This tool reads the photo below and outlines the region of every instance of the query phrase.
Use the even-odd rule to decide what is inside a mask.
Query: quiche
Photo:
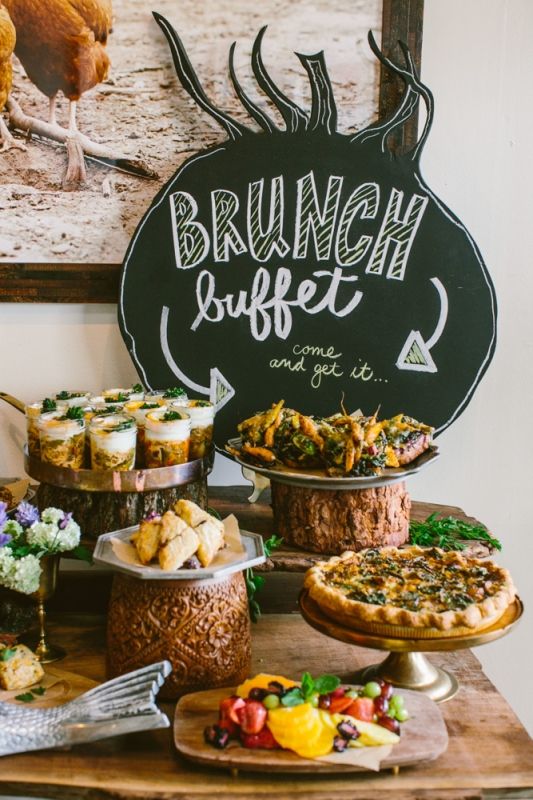
[[[400,548],[389,547],[362,550],[356,553],[349,551],[325,561],[319,562],[306,573],[304,584],[310,596],[324,613],[332,619],[355,629],[382,631],[385,626],[393,636],[395,625],[400,636],[407,636],[406,629],[412,630],[414,636],[448,635],[484,628],[494,623],[515,599],[515,587],[508,571],[492,562],[434,548],[428,549],[415,546]]]

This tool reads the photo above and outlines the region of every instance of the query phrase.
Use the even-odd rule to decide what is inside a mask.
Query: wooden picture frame
[[[117,302],[121,268],[121,263],[32,263],[0,262],[0,302],[81,303],[113,303]],[[421,61],[423,12],[424,0],[383,0],[382,17],[382,36],[381,47],[385,55],[395,60],[402,60],[398,45],[399,40],[407,42],[419,70]],[[397,105],[403,86],[402,81],[381,67],[379,95],[379,118],[387,116]],[[416,140],[418,116],[414,114],[394,142],[394,146],[399,149],[410,147]]]

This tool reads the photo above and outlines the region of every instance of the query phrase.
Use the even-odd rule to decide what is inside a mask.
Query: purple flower
[[[0,531],[2,530],[7,520],[7,505],[4,501],[0,501]]]
[[[12,538],[10,534],[8,534],[0,533],[0,547],[4,547],[6,545],[10,542]]]
[[[18,523],[24,527],[29,527],[34,523],[39,521],[39,513],[38,509],[29,503],[25,502],[20,502],[15,513],[15,518]]]
[[[58,526],[60,530],[64,530],[67,526],[68,524],[71,520],[73,515],[72,512],[67,512],[59,523]]]

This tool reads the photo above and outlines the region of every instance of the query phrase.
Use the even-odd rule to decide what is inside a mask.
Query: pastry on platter
[[[33,685],[42,679],[44,675],[44,671],[39,661],[34,653],[27,646],[18,644],[12,647],[5,647],[0,644],[0,688],[8,691],[12,691],[26,688]]]
[[[327,616],[343,625],[357,629],[372,630],[373,626],[400,626],[403,636],[407,627],[415,632],[454,633],[463,629],[467,631],[484,628],[498,620],[514,600],[515,587],[508,571],[492,562],[434,548],[428,549],[412,546],[400,549],[391,547],[363,550],[357,553],[349,551],[325,561],[319,562],[306,573],[305,584],[310,596]]]
[[[138,530],[131,535],[131,542],[136,549],[139,560],[147,566],[157,559],[161,568],[166,571],[174,571],[183,567],[189,568],[208,567],[216,556],[219,550],[225,546],[224,533],[224,524],[192,501],[180,500],[162,515],[152,515],[140,523]]]

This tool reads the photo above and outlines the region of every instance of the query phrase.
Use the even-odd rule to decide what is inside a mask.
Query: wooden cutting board
[[[65,704],[97,685],[97,682],[85,677],[64,670],[53,664],[45,665],[45,674],[42,680],[30,687],[13,691],[0,690],[0,702],[10,702],[14,704],[34,708],[49,708]],[[44,688],[45,692],[41,695],[34,695],[34,700],[29,703],[16,700],[16,696],[31,692],[31,689]]]
[[[174,721],[174,739],[177,750],[189,760],[214,767],[267,772],[351,772],[365,770],[360,766],[336,764],[305,759],[287,750],[255,750],[237,746],[231,746],[224,750],[218,750],[204,741],[204,729],[217,722],[219,702],[234,691],[230,688],[222,688],[185,695],[177,704]],[[401,740],[381,762],[381,770],[415,764],[436,759],[447,749],[448,735],[442,715],[437,705],[423,694],[413,691],[395,690],[405,696],[405,704],[410,714],[410,719],[402,725]]]

